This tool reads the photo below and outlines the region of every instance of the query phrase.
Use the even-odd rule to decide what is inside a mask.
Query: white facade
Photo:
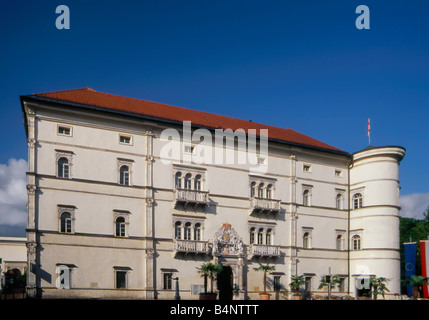
[[[61,101],[46,102],[31,96],[21,97],[29,146],[27,243],[28,253],[28,294],[40,297],[69,297],[159,299],[174,299],[175,283],[172,278],[179,277],[181,299],[197,299],[203,281],[196,268],[207,262],[221,263],[229,273],[221,276],[232,279],[232,299],[258,299],[263,289],[263,274],[252,269],[260,263],[269,263],[277,268],[268,278],[279,282],[282,291],[288,289],[291,275],[304,275],[307,280],[307,288],[314,295],[325,295],[327,290],[318,290],[321,277],[330,271],[343,279],[341,290],[335,288],[332,294],[357,296],[356,278],[363,276],[387,277],[390,295],[399,294],[399,190],[398,167],[405,152],[401,147],[369,148],[352,155],[270,141],[266,173],[254,173],[250,164],[231,164],[197,163],[184,159],[166,164],[161,154],[169,142],[160,138],[163,130],[171,128],[181,132],[180,125],[125,115],[65,106]],[[358,193],[363,196],[355,209],[353,196]],[[182,152],[195,152],[182,144]],[[71,288],[61,282],[66,276]]]

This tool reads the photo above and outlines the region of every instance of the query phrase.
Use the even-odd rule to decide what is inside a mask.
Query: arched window
[[[266,189],[266,198],[268,199],[272,199],[273,187],[271,184],[269,184]]]
[[[194,190],[200,191],[201,189],[201,174],[200,176],[199,174],[195,176],[194,183]]]
[[[336,249],[339,250],[344,250],[344,244],[343,237],[342,235],[338,235],[336,239]]]
[[[120,237],[124,237],[126,236],[125,231],[126,225],[124,217],[118,217],[115,222],[116,224],[116,236]]]
[[[58,161],[58,177],[63,178],[69,178],[69,163],[67,158],[61,157]]]
[[[264,231],[263,228],[260,228],[258,231],[258,240],[257,238],[258,244],[263,244],[263,235]]]
[[[192,185],[191,184],[191,179],[192,175],[189,173],[188,172],[185,176],[184,183],[184,188],[187,189],[191,189]]]
[[[181,189],[182,187],[182,175],[180,171],[178,172],[176,172],[175,177],[175,185],[176,189]]]
[[[361,239],[359,235],[354,235],[352,238],[352,250],[360,250],[361,248]]]
[[[342,196],[341,194],[337,194],[336,197],[336,209],[343,209],[343,201]]]
[[[271,245],[272,243],[272,229],[268,229],[266,233],[266,245]]]
[[[307,248],[307,249],[311,248],[311,236],[309,232],[305,232],[303,236],[303,248]]]
[[[354,193],[353,200],[353,208],[356,209],[361,208],[362,206],[362,194],[358,193],[356,193],[355,195]]]
[[[254,244],[255,242],[255,229],[253,226],[250,230],[249,239],[250,244]]]
[[[201,241],[201,225],[200,223],[196,223],[194,227],[194,240],[197,241]]]
[[[252,182],[250,185],[250,196],[251,198],[255,197],[256,191],[256,182]]]
[[[258,187],[258,198],[263,198],[264,196],[264,184],[262,183],[260,183]]]
[[[308,190],[304,190],[303,195],[303,205],[306,206],[310,206],[310,191]]]
[[[189,222],[185,224],[184,231],[184,240],[191,240],[191,222],[190,224]]]
[[[129,184],[129,179],[130,175],[129,166],[125,165],[122,165],[120,168],[120,184],[123,185],[128,186]]]
[[[181,235],[181,229],[182,227],[181,222],[176,222],[175,225],[175,239],[176,239],[180,240],[182,236]]]
[[[61,214],[60,221],[61,225],[60,228],[60,232],[65,233],[71,233],[72,231],[72,221],[71,214],[68,212],[64,212]]]

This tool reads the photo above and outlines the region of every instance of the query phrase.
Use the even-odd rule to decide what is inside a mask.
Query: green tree
[[[372,287],[373,297],[374,300],[377,300],[378,295],[381,294],[383,297],[384,299],[386,291],[387,292],[389,292],[389,290],[386,285],[385,282],[389,281],[388,280],[388,279],[383,277],[380,277],[376,278],[370,278],[370,286]]]
[[[420,275],[413,275],[408,278],[408,279],[404,281],[405,285],[411,285],[413,288],[413,300],[415,300],[419,297],[419,293],[422,288],[423,285],[427,285],[429,279],[424,277]]]
[[[210,262],[207,263],[203,264],[201,267],[197,268],[198,272],[204,277],[204,288],[206,295],[207,293],[207,279],[210,278],[211,282],[210,281],[211,287],[210,285],[211,293],[213,293],[213,283],[214,275],[220,273],[222,270],[222,265],[220,264],[216,264],[216,265]]]
[[[337,285],[339,286],[341,282],[341,281],[338,275],[334,274],[336,275],[331,275],[330,285],[331,283],[331,289],[334,289]],[[329,286],[329,284],[327,281],[327,275],[323,275],[325,276],[322,276],[318,289],[322,289]]]
[[[268,264],[262,265],[264,264],[259,263],[259,266],[256,268],[253,269],[256,271],[263,271],[264,273],[263,284],[264,282],[264,289],[263,293],[267,293],[266,289],[267,283],[267,274],[269,271],[273,271],[275,270],[275,266],[271,266]]]
[[[289,285],[294,292],[299,293],[299,290],[301,286],[305,284],[305,279],[303,275],[295,275],[291,277],[291,281]]]

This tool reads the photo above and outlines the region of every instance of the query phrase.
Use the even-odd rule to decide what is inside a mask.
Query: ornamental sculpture
[[[228,223],[224,223],[220,229],[216,233],[213,242],[213,254],[216,256],[244,256],[244,251],[243,242],[234,229]]]

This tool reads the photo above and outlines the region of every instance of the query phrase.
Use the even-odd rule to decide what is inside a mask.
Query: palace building
[[[340,284],[332,289],[331,295],[357,297],[371,290],[366,284],[371,277],[387,277],[388,299],[400,293],[399,208],[399,164],[405,154],[405,149],[397,146],[371,147],[351,154],[295,131],[169,105],[103,93],[86,88],[82,89],[20,96],[28,146],[28,161],[27,290],[28,296],[36,298],[174,299],[177,282],[181,299],[198,299],[205,283],[197,269],[209,262],[224,266],[213,284],[221,299],[257,299],[264,289],[263,272],[253,270],[261,263],[276,267],[268,275],[267,287],[272,299],[293,299],[289,284],[293,275],[302,275],[305,281],[300,290],[313,297],[326,295],[327,289],[318,289],[322,278],[329,273],[338,276]]]

